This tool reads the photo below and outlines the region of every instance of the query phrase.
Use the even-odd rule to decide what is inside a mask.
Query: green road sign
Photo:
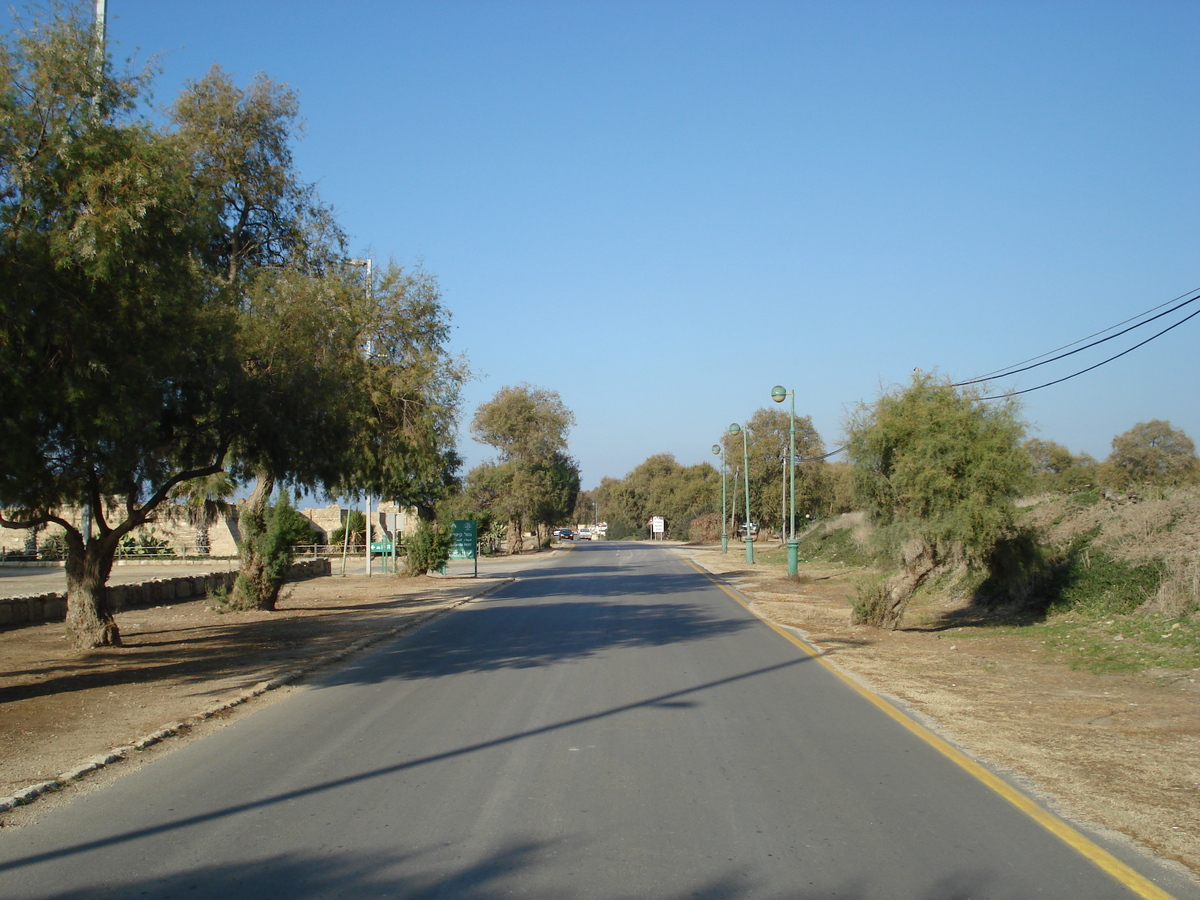
[[[477,522],[473,520],[455,520],[453,524],[452,544],[450,554],[450,559],[474,559],[477,555]]]

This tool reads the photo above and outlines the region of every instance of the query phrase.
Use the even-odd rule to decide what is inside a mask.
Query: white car
[[[582,529],[576,533],[576,538],[580,540],[592,540],[592,535],[589,529]]]

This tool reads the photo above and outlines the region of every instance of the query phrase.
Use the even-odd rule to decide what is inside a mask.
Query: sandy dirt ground
[[[853,574],[834,566],[803,567],[799,581],[788,580],[778,566],[747,566],[740,552],[687,546],[676,549],[747,596],[758,614],[796,629],[832,663],[886,697],[893,698],[969,753],[1028,784],[1061,814],[1127,836],[1132,842],[1200,874],[1200,672],[1139,675],[1094,675],[1054,662],[1036,639],[971,627],[912,627],[892,633],[848,624]],[[227,710],[230,699],[304,666],[337,664],[329,658],[349,647],[409,628],[504,583],[503,577],[408,579],[352,576],[320,578],[289,585],[276,613],[217,613],[201,600],[118,614],[124,648],[80,655],[68,646],[59,623],[0,632],[0,799],[55,779],[68,785],[56,793],[59,803],[77,789],[61,777],[97,757],[168,729],[176,733],[153,752],[252,711],[285,691],[273,691]],[[46,797],[0,814],[0,826],[18,826]],[[132,762],[116,761],[78,783],[98,784]],[[920,623],[923,611],[913,608],[909,619]]]

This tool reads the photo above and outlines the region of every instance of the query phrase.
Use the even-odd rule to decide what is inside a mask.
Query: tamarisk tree
[[[563,403],[557,392],[524,384],[500,389],[492,400],[480,406],[472,420],[471,429],[476,441],[495,447],[500,459],[479,465],[469,473],[467,483],[468,494],[475,507],[508,522],[508,549],[511,554],[523,549],[523,534],[526,529],[538,530],[540,540],[548,527],[565,520],[571,513],[580,485],[579,467],[566,452],[569,428],[574,424],[574,415]]]
[[[1014,529],[1015,500],[1029,479],[1029,457],[1021,445],[1025,429],[1014,400],[984,401],[977,392],[918,371],[908,386],[882,395],[873,405],[861,404],[848,421],[847,453],[853,466],[852,482],[856,498],[878,527],[886,549],[901,568],[885,581],[876,597],[856,608],[856,617],[867,624],[897,627],[914,592],[940,563],[956,557],[983,566],[997,543]]]
[[[289,143],[299,128],[297,98],[262,76],[241,90],[218,68],[185,89],[166,127],[153,126],[138,111],[146,76],[113,74],[79,13],[55,8],[50,17],[0,44],[0,275],[5,286],[0,326],[0,526],[33,529],[54,523],[63,529],[67,553],[68,633],[81,649],[121,643],[105,588],[117,545],[187,483],[225,471],[242,483],[257,479],[243,519],[251,528],[278,484],[332,489],[351,483],[367,488],[415,479],[432,498],[456,463],[452,441],[454,406],[465,367],[447,359],[443,346],[448,328],[432,278],[388,266],[371,286],[345,264],[344,238],[332,216],[295,172]],[[242,572],[246,605],[272,608],[278,589],[277,570],[247,540]],[[86,529],[70,510],[85,510]]]
[[[232,335],[233,309],[207,276],[213,198],[195,190],[177,143],[133,114],[144,76],[115,76],[97,62],[90,27],[75,14],[61,12],[27,32],[12,34],[0,48],[0,278],[6,287],[0,321],[0,485],[0,525],[30,529],[57,522],[65,531],[69,632],[80,647],[119,643],[119,635],[107,606],[104,586],[120,539],[147,520],[178,483],[219,472],[236,432],[226,404],[240,379]],[[90,510],[94,530],[85,533],[62,513],[65,506]]]

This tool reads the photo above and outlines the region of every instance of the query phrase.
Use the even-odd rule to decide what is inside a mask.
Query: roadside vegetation
[[[244,608],[273,610],[290,547],[279,531],[277,489],[287,486],[342,496],[381,495],[415,508],[426,521],[454,486],[460,462],[453,445],[465,364],[445,351],[451,325],[435,279],[427,272],[348,258],[346,237],[334,215],[296,168],[292,147],[301,125],[296,94],[262,74],[241,86],[216,65],[160,113],[150,106],[151,71],[117,71],[92,27],[89,4],[63,2],[35,8],[0,43],[0,269],[6,293],[0,324],[0,384],[6,440],[0,444],[0,526],[35,533],[51,524],[60,530],[65,551],[68,636],[80,650],[121,644],[105,587],[115,555],[159,516],[181,513],[201,528],[228,495],[220,476],[254,489],[239,506],[241,570],[232,601]]]
[[[524,384],[502,388],[491,400],[479,406],[472,420],[471,431],[476,440],[493,448],[498,457],[477,466],[468,473],[462,493],[444,507],[443,518],[475,518],[479,523],[479,533],[495,548],[503,541],[507,553],[520,553],[524,548],[524,534],[532,533],[538,547],[549,545],[552,527],[566,523],[579,493],[580,477],[577,463],[568,454],[568,433],[576,420],[557,392]]]
[[[121,644],[104,588],[117,553],[160,546],[151,526],[166,516],[191,524],[199,546],[240,485],[253,490],[237,507],[241,572],[229,602],[243,609],[273,610],[294,544],[310,541],[288,491],[304,489],[339,497],[376,496],[416,509],[421,523],[411,537],[407,574],[421,574],[444,563],[453,519],[475,518],[485,548],[512,553],[548,544],[553,527],[602,519],[610,539],[648,538],[650,517],[663,517],[669,539],[711,542],[756,533],[761,552],[783,532],[794,502],[803,558],[864,569],[852,616],[861,624],[897,629],[922,591],[968,596],[973,614],[998,622],[1095,623],[1158,616],[1169,647],[1184,643],[1200,605],[1199,464],[1192,439],[1165,421],[1150,419],[1115,437],[1104,461],[1028,435],[1017,404],[924,372],[854,409],[845,423],[846,461],[834,462],[808,415],[795,418],[795,497],[788,498],[791,418],[782,408],[760,408],[715,444],[713,461],[688,466],[663,453],[585,492],[567,438],[575,417],[556,392],[525,384],[503,388],[473,415],[470,433],[496,456],[463,476],[455,436],[467,364],[447,354],[451,318],[428,272],[348,257],[346,237],[331,210],[296,168],[291,148],[300,126],[298,97],[261,74],[242,86],[217,67],[184,89],[160,118],[149,107],[150,72],[117,71],[95,39],[84,4],[53,5],[0,44],[0,269],[8,294],[0,326],[0,390],[9,440],[0,445],[0,526],[32,532],[57,525],[50,550],[65,555],[68,634],[80,650]],[[335,542],[364,532],[362,516],[352,511]]]
[[[1143,672],[1163,675],[1200,670],[1200,572],[1200,486],[1146,487],[1142,495],[1120,495],[1107,500],[1098,493],[1046,496],[1017,509],[1016,527],[1036,536],[1043,567],[1041,580],[1026,590],[1022,602],[996,602],[987,582],[994,576],[963,563],[944,567],[914,593],[904,627],[953,632],[957,641],[1008,634],[1034,642],[1069,666],[1096,673]],[[888,559],[879,557],[873,528],[862,513],[843,515],[812,527],[799,537],[800,579],[805,579],[805,567],[833,565],[871,597],[887,577]],[[786,555],[781,547],[760,545],[755,557],[762,566],[784,567]]]

